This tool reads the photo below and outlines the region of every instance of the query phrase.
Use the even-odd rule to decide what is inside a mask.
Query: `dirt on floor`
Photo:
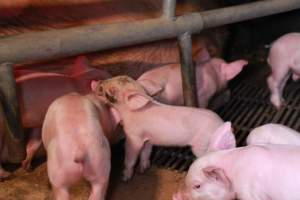
[[[111,178],[109,186],[106,200],[136,200],[140,199],[147,200],[168,200],[172,199],[172,194],[176,192],[178,188],[182,185],[185,174],[165,169],[158,168],[153,166],[143,174],[138,173],[137,170],[133,178],[128,182],[124,182],[121,180],[122,176],[123,158],[123,152],[118,150],[119,151],[113,151]],[[20,168],[14,171],[10,179],[0,182],[0,200],[48,200],[52,199],[51,188],[47,175],[47,169],[45,159],[42,161],[37,161],[40,163],[35,162],[33,172],[27,172]],[[71,189],[72,200],[83,200],[88,199],[90,189],[89,185],[86,181],[82,180]]]

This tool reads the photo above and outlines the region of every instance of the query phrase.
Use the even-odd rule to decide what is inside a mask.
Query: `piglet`
[[[151,152],[152,145],[177,146],[183,146],[190,145],[194,154],[198,157],[203,155],[208,149],[209,144],[211,140],[218,140],[218,136],[217,129],[224,124],[223,120],[215,113],[210,110],[177,106],[172,106],[160,103],[148,96],[142,86],[132,79],[127,76],[120,76],[98,82],[92,82],[92,88],[98,97],[103,99],[115,109],[119,113],[121,122],[123,125],[126,137],[125,152],[126,150],[125,161],[125,169],[123,172],[123,180],[127,180],[131,178],[133,174],[133,168],[140,152],[140,170],[143,171],[149,167],[150,163],[149,159]],[[227,134],[234,139],[234,135],[231,132]]]
[[[300,193],[298,185],[300,184],[300,174],[298,173],[300,165],[299,156],[300,158],[300,147],[289,145],[266,144],[264,145],[254,145],[243,147],[212,152],[196,160],[189,169],[185,181],[185,189],[179,192],[173,196],[173,200],[237,200],[285,200],[300,199]]]
[[[281,37],[272,43],[269,53],[268,59],[268,64],[270,65],[272,73],[268,78],[267,81],[271,94],[270,100],[273,105],[278,109],[280,109],[284,101],[282,97],[283,90],[286,83],[291,73],[292,73],[292,77],[294,81],[298,80],[300,75],[300,33],[290,33]]]
[[[244,66],[249,63],[245,60],[239,60],[229,63],[220,58],[210,58],[208,51],[205,48],[198,52],[198,54],[194,58],[196,62],[195,68],[196,72],[196,82],[198,106],[204,108],[208,106],[209,101],[215,94],[220,92],[226,88],[228,81],[232,79],[241,72]],[[177,64],[171,64],[156,68],[152,70],[148,71],[143,74],[138,78],[138,82],[143,85],[149,95],[154,96],[158,101],[166,104],[175,105],[183,105],[183,94],[181,73],[180,68],[180,64],[176,63]]]
[[[104,134],[104,129],[100,122],[99,110],[104,106],[91,95],[82,96],[76,93],[72,93],[61,97],[56,100],[50,105],[45,117],[42,130],[42,140],[47,152],[47,166],[49,179],[51,183],[55,198],[62,200],[70,199],[68,189],[83,176],[86,180],[90,182],[92,189],[89,200],[104,200],[109,178],[110,170],[111,166],[110,161],[110,148],[109,143]]]
[[[266,124],[256,128],[252,130],[249,134],[247,138],[247,143],[248,145],[259,144],[281,144],[296,145],[300,145],[300,133],[286,126],[279,124],[274,124],[270,123],[272,124]]]

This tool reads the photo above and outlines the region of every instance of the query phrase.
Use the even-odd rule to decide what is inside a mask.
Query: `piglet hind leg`
[[[143,146],[143,141],[133,140],[132,139],[128,137],[126,138],[125,147],[125,168],[123,171],[123,181],[128,181],[133,176],[134,168],[135,165],[140,152]]]
[[[152,150],[152,146],[149,142],[145,142],[145,143],[141,152],[140,156],[139,169],[141,173],[144,173],[146,169],[147,170],[150,166],[150,158]]]
[[[54,200],[68,200],[70,199],[70,195],[68,189],[69,188],[62,187],[58,187],[52,186],[53,194],[54,196]]]
[[[105,200],[106,193],[108,185],[108,180],[104,182],[91,182],[91,193],[88,199],[89,200]]]
[[[106,193],[108,185],[110,172],[111,168],[110,149],[108,141],[105,141],[105,145],[101,149],[95,148],[90,148],[89,151],[90,151],[86,157],[84,163],[83,175],[85,179],[89,182],[91,186],[91,190],[89,198],[89,200],[105,200]]]
[[[282,97],[283,90],[286,83],[289,77],[289,68],[286,66],[282,66],[279,64],[274,65],[276,66],[272,66],[272,74],[268,77],[267,81],[271,94],[270,100],[273,105],[278,109],[280,109],[284,101],[284,100]]]
[[[293,72],[292,77],[293,81],[299,81],[300,78],[299,75],[298,75],[294,73]]]
[[[69,188],[80,179],[83,169],[82,163],[79,163],[75,162],[64,156],[60,157],[59,159],[54,155],[50,153],[48,153],[48,159],[47,164],[48,176],[52,187],[54,198],[56,200],[68,200],[70,199]]]
[[[192,152],[196,157],[200,157],[204,155],[204,154],[207,149],[207,148],[204,143],[204,139],[202,134],[197,134],[196,132],[195,136],[196,135],[191,142],[190,145]]]
[[[28,142],[26,146],[26,157],[24,161],[22,161],[22,168],[26,170],[27,171],[31,171],[32,169],[32,168],[31,164],[34,156],[37,151],[42,144],[41,135],[41,128],[34,128],[31,132],[29,136],[29,138]]]

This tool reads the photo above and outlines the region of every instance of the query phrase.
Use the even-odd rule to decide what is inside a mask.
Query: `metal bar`
[[[182,35],[178,37],[178,39],[180,50],[181,66],[181,70],[183,89],[184,103],[186,106],[190,106],[197,107],[196,88],[195,74],[195,70],[192,58],[192,40],[191,35],[187,32]]]
[[[299,0],[265,0],[262,1],[236,6],[212,10],[199,13],[193,13],[177,17],[176,20],[166,20],[166,18],[151,19],[147,20],[132,22],[111,24],[109,25],[97,25],[85,26],[67,29],[22,34],[18,36],[13,36],[6,38],[0,40],[0,63],[7,61],[17,63],[21,63],[29,61],[53,59],[85,53],[125,46],[137,44],[176,37],[186,32],[191,34],[199,32],[203,29],[228,24],[245,20],[293,10],[300,8]]]
[[[21,119],[20,115],[19,106],[16,93],[16,85],[14,77],[13,68],[12,64],[6,63],[0,64],[0,97],[1,107],[5,120],[5,128],[4,132],[5,136],[4,138],[7,149],[10,156],[8,157],[10,162],[18,162],[22,161],[25,157],[24,137],[24,133],[21,124]]]
[[[168,19],[174,20],[175,19],[176,7],[176,0],[164,0],[163,3],[163,17],[167,18]]]

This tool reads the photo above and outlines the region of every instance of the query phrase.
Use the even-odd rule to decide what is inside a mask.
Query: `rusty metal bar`
[[[163,17],[167,18],[168,19],[174,20],[175,19],[176,7],[176,0],[164,0],[163,3]]]
[[[24,135],[21,120],[19,105],[16,93],[16,85],[14,77],[13,69],[13,65],[8,63],[4,63],[0,65],[0,100],[5,119],[4,121],[6,122],[5,127],[6,130],[4,130],[5,136],[4,138],[6,146],[8,150],[10,162],[19,162],[25,158]]]
[[[192,38],[190,33],[187,32],[182,35],[178,37],[179,46],[180,48],[181,68],[182,78],[183,90],[184,102],[186,106],[198,107],[197,106],[196,88],[195,77],[195,70],[192,58]]]
[[[13,36],[6,38],[0,40],[0,63],[5,62],[22,63],[27,61],[44,60],[58,58],[102,50],[125,46],[137,44],[176,37],[187,32],[191,34],[200,32],[203,29],[228,24],[245,20],[293,10],[300,8],[300,4],[299,0],[265,0],[247,4],[197,13],[193,13],[177,17],[176,20],[168,20],[164,17],[156,19],[152,19],[134,22],[121,23],[106,25],[92,25],[60,30],[55,30],[32,33],[28,33],[17,36]]]

